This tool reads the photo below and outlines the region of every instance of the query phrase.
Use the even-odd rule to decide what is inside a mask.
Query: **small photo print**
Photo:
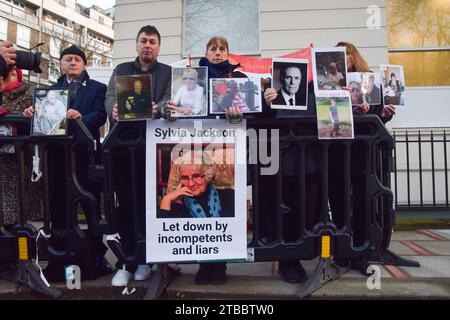
[[[233,144],[211,144],[207,145],[197,144],[188,145],[176,144],[157,144],[157,187],[158,199],[156,203],[157,209],[157,218],[208,218],[235,217],[235,149]]]
[[[243,113],[254,113],[262,111],[261,94],[260,86],[261,78],[240,78],[226,79],[219,78],[217,79],[210,79],[210,86],[211,90],[210,99],[210,113],[217,114],[223,114],[230,107],[236,107]]]
[[[341,90],[342,88],[347,86],[347,80],[346,75],[347,71],[346,58],[346,49],[342,47],[334,47],[332,48],[313,48],[312,51],[313,72],[314,86],[315,90]]]
[[[307,84],[308,76],[308,60],[298,59],[293,59],[273,58],[272,71],[273,87],[277,92],[277,98],[272,103],[271,108],[274,109],[299,110],[307,110],[308,82]]]
[[[31,134],[33,136],[66,135],[68,122],[66,117],[68,108],[68,90],[44,89],[37,88],[34,92],[34,113]]]
[[[177,105],[177,112],[172,112],[172,117],[196,117],[207,116],[208,113],[207,108],[207,95],[208,85],[207,78],[208,78],[207,67],[172,67],[172,77],[171,100],[173,102]]]
[[[371,105],[377,105],[381,104],[381,75],[377,72],[351,72],[347,74],[348,84],[351,89],[350,93],[352,105],[359,105],[365,102]]]
[[[391,104],[395,106],[405,107],[405,81],[403,67],[402,65],[380,65],[381,77],[382,77],[383,93],[384,105]]]
[[[115,80],[116,82],[116,95],[118,110],[119,120],[144,119],[152,118],[152,107],[151,84],[151,77],[148,73],[144,75],[116,76]]]
[[[329,91],[327,92],[320,92],[316,94],[317,119],[318,129],[318,135],[319,139],[354,139],[354,129],[352,108],[349,91]]]

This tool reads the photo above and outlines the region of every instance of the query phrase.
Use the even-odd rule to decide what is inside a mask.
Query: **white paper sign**
[[[146,170],[146,261],[151,263],[232,260],[245,260],[247,256],[247,242],[246,169],[246,131],[245,121],[237,125],[232,125],[223,120],[178,119],[175,123],[164,120],[147,121]]]

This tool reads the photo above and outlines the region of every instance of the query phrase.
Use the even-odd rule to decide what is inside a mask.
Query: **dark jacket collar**
[[[58,86],[62,86],[63,87],[67,85],[68,84],[67,79],[67,78],[66,74],[65,74],[58,78],[57,83]],[[80,76],[76,79],[81,82],[85,82],[89,80],[90,79],[89,75],[85,69]]]
[[[135,61],[134,62],[134,66],[137,71],[142,72],[141,67],[140,60],[139,62],[139,57],[136,57]],[[149,72],[155,68],[157,64],[157,60],[154,60],[152,64],[150,66],[147,72]]]
[[[220,63],[216,64],[210,63],[206,58],[202,58],[199,63],[200,66],[207,66],[208,68],[208,74],[209,78],[226,78],[234,72],[236,68],[237,68],[241,65],[240,64],[234,65],[229,62],[229,60],[226,60]]]

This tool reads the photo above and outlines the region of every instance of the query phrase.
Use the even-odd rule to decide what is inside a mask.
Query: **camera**
[[[42,73],[42,70],[40,69],[41,57],[41,52],[35,52],[35,53],[27,51],[17,50],[16,53],[16,61],[15,66],[20,69],[28,70],[32,70],[36,73]],[[7,68],[0,70],[1,74],[0,75],[1,77],[5,77],[9,72],[14,65],[9,65]]]

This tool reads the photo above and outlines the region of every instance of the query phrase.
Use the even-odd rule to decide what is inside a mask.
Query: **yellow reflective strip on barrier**
[[[19,260],[27,260],[29,259],[28,252],[28,242],[26,237],[19,237],[18,242],[18,248],[19,256]]]
[[[322,236],[322,242],[321,257],[324,258],[330,258],[331,249],[330,248],[330,244],[331,240],[330,236]]]

